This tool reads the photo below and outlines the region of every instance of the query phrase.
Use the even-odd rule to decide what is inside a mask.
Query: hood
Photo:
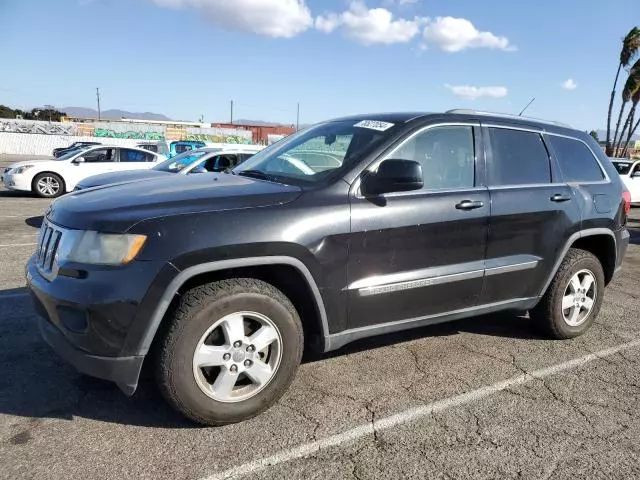
[[[168,175],[174,175],[170,172],[158,171],[150,169],[146,169],[144,170],[136,170],[117,172],[113,172],[101,174],[89,177],[80,181],[77,186],[82,189],[108,185],[126,183],[158,178]]]
[[[264,207],[284,204],[294,200],[301,194],[301,188],[228,174],[199,174],[197,175],[163,175],[154,179],[149,179],[139,182],[128,182],[104,186],[70,193],[53,202],[46,215],[54,224],[73,229],[82,229],[109,232],[125,232],[137,223],[147,219],[193,213]]]
[[[8,168],[13,169],[21,166],[30,165],[41,166],[45,166],[49,163],[59,165],[62,160],[42,159],[34,159],[32,160],[27,160],[19,162],[14,163],[8,166]]]

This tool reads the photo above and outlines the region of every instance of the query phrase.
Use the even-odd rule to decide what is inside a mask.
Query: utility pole
[[[296,131],[300,130],[299,129],[299,125],[300,111],[300,104],[298,101],[297,106],[296,124]]]
[[[234,103],[232,99],[230,102],[230,123],[233,124],[233,111]]]
[[[522,116],[522,115],[529,106],[535,101],[535,97],[533,97],[530,101],[522,110],[518,115],[518,116]]]
[[[101,118],[101,114],[100,101],[100,95],[99,88],[96,88],[97,102],[98,119],[100,122]]]

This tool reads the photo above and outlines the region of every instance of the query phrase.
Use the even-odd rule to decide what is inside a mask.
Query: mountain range
[[[141,120],[169,121],[173,120],[165,115],[151,112],[133,112],[117,109],[101,110],[101,119],[106,120],[119,120],[123,118]],[[92,108],[78,107],[64,107],[59,109],[71,117],[90,118],[98,118],[98,111]],[[233,124],[242,125],[254,125],[258,126],[285,125],[275,122],[270,122],[261,120],[241,119],[235,119]]]

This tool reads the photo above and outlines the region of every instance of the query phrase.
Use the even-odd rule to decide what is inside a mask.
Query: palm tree
[[[628,67],[632,59],[633,59],[640,49],[640,27],[633,27],[623,40],[623,45],[620,54],[620,59],[611,94],[607,122],[606,149],[608,155],[612,155],[611,132],[611,120],[617,85],[620,72],[623,67]],[[615,134],[614,136],[614,144],[615,142]],[[620,119],[622,115],[620,114]]]
[[[632,138],[640,123],[640,119],[633,125],[637,105],[640,103],[640,81],[638,81],[635,92],[632,96],[632,110],[630,113],[628,121],[629,131],[623,148],[622,155],[624,157],[627,155],[630,143]]]
[[[616,128],[613,139],[615,148],[612,150],[616,154],[620,150],[623,138],[628,126],[630,132],[631,130],[637,105],[640,100],[639,91],[640,93],[640,58],[630,70],[622,94],[622,104]],[[631,100],[632,105],[622,130],[619,137],[617,137],[622,116],[625,106]],[[616,138],[618,138],[617,145],[616,142]]]

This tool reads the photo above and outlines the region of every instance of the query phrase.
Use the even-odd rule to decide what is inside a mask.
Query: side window
[[[104,163],[111,162],[115,161],[115,150],[108,148],[106,149],[98,149],[86,152],[82,155],[87,163]]]
[[[637,175],[640,174],[640,163],[636,163],[633,168],[630,175],[632,176],[632,177]]]
[[[177,144],[179,145],[175,145],[175,152],[178,154],[185,153],[183,152],[189,151],[193,149],[193,146],[189,144]]]
[[[394,153],[389,156],[395,159],[413,160],[421,163],[424,183],[424,189],[429,190],[469,188],[474,186],[475,176],[475,151],[473,126],[444,126],[429,129],[417,135],[404,144]]]
[[[539,133],[501,128],[489,128],[489,134],[493,156],[492,163],[489,168],[490,172],[491,184],[495,186],[510,185],[545,184],[551,182],[550,159],[542,138]]]
[[[120,149],[120,162],[145,162],[150,161],[149,158],[151,155],[140,151],[134,150],[124,149]]]
[[[238,155],[238,161],[236,164],[236,165],[242,163],[253,156],[253,154],[249,153],[243,153]]]
[[[158,153],[158,145],[152,144],[148,144],[141,147],[143,148],[150,151]]]
[[[563,137],[559,137],[552,135],[548,135],[547,138],[556,154],[565,182],[587,182],[600,181],[605,178],[597,161],[590,149],[585,144],[578,140]]]

